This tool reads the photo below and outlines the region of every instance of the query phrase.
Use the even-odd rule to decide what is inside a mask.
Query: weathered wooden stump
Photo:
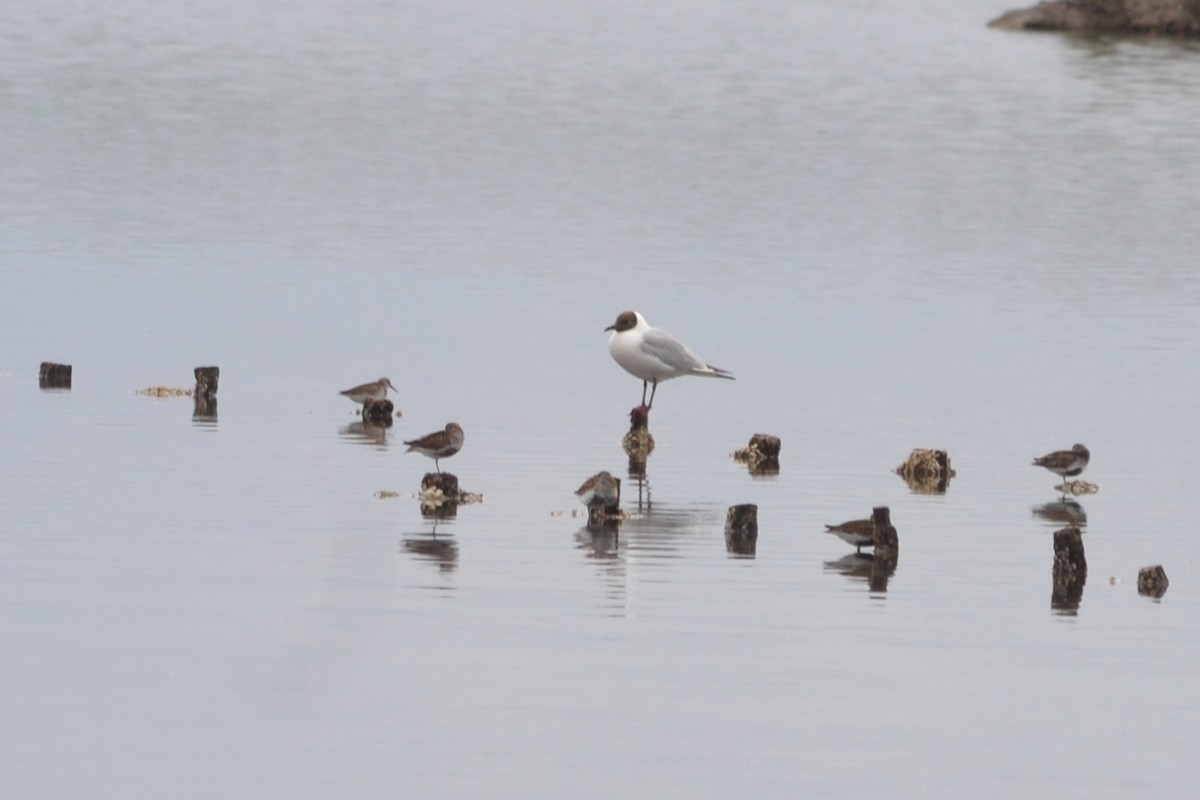
[[[72,365],[49,362],[41,362],[39,372],[39,388],[44,389],[70,389],[72,385]]]
[[[873,507],[872,514],[874,552],[869,579],[869,586],[872,591],[886,592],[889,579],[894,573],[898,565],[899,544],[897,531],[890,521],[890,507]]]
[[[894,471],[904,479],[913,493],[928,494],[944,494],[947,490],[950,479],[956,475],[955,471],[951,468],[948,454],[945,450],[917,449],[913,450],[907,460]]]
[[[890,521],[890,507],[882,507],[874,507],[872,511],[872,521],[874,525],[873,541],[876,555],[880,553],[881,548],[898,552],[899,544],[897,531]]]
[[[781,441],[778,437],[768,434],[753,434],[746,447],[736,451],[732,455],[735,461],[746,464],[752,475],[777,475],[779,471],[779,455],[781,447]]]
[[[1164,596],[1169,585],[1168,579],[1164,569],[1161,565],[1146,566],[1139,570],[1138,579],[1138,591],[1140,595],[1148,596],[1158,599]]]
[[[194,368],[194,374],[196,381],[194,392],[194,396],[198,398],[202,397],[215,398],[218,392],[219,374],[219,367],[215,366],[199,367]]]
[[[725,527],[725,535],[727,552],[738,555],[751,556],[756,555],[756,545],[758,533],[757,516],[757,504],[743,504],[732,506],[728,509]]]
[[[421,492],[427,492],[436,489],[448,498],[458,498],[460,494],[459,484],[456,476],[450,473],[425,473],[421,483]]]
[[[1087,567],[1081,530],[1073,525],[1054,532],[1054,545],[1052,607],[1061,610],[1076,610],[1080,604],[1087,575]]]
[[[364,421],[371,424],[386,427],[391,427],[394,421],[394,404],[388,399],[378,399],[367,398],[363,404],[361,415]]]
[[[638,406],[630,411],[630,428],[623,438],[621,443],[632,464],[635,459],[643,464],[655,447],[655,441],[648,428],[649,410],[644,406]]]

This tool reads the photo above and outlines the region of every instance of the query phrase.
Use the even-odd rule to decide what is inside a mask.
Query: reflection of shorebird
[[[617,506],[619,499],[619,482],[607,471],[602,471],[589,478],[576,490],[575,494],[584,505],[590,507],[611,508]]]
[[[628,372],[643,380],[642,404],[649,410],[652,405],[658,382],[684,375],[694,375],[734,379],[730,372],[706,364],[695,352],[663,330],[651,327],[639,312],[623,311],[614,324],[604,329],[612,331],[609,341],[610,354],[617,363]],[[649,404],[645,403],[647,383],[652,386]]]
[[[856,552],[860,553],[863,546],[872,546],[874,542],[875,525],[873,519],[862,519],[849,521],[836,525],[826,525],[827,532],[836,535],[848,544],[856,547]]]
[[[363,384],[339,393],[357,403],[364,403],[368,400],[382,400],[386,398],[388,388],[398,391],[385,376],[376,381]]]
[[[417,452],[435,460],[435,469],[440,473],[439,459],[453,456],[461,450],[465,440],[465,435],[462,428],[455,421],[446,425],[444,430],[435,432],[414,440],[404,442],[408,447],[407,452]]]
[[[1087,522],[1087,515],[1081,504],[1073,500],[1065,498],[1033,508],[1034,515],[1059,525],[1066,525],[1085,526]]]
[[[1087,466],[1090,459],[1090,452],[1083,444],[1075,444],[1070,450],[1056,451],[1033,460],[1032,464],[1045,468],[1062,477],[1074,477],[1080,475]]]

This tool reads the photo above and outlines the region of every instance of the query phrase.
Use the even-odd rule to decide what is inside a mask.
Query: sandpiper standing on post
[[[1056,451],[1033,460],[1032,464],[1045,468],[1065,478],[1079,476],[1088,465],[1090,458],[1090,452],[1084,445],[1076,443],[1070,450]]]
[[[344,396],[357,403],[364,403],[368,400],[382,400],[386,398],[388,388],[398,392],[387,377],[383,377],[376,381],[363,384],[340,392]]]
[[[460,451],[466,439],[462,427],[453,421],[446,425],[444,430],[434,432],[414,440],[404,442],[408,447],[407,452],[417,452],[435,460],[435,469],[440,474],[439,459],[448,458]]]

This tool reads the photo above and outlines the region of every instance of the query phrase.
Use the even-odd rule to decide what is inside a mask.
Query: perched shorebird
[[[461,450],[465,440],[463,429],[455,421],[446,425],[444,430],[434,432],[414,440],[404,442],[408,447],[407,452],[417,452],[435,460],[435,468],[440,475],[439,459],[452,457]]]
[[[665,331],[650,326],[641,314],[635,311],[623,311],[615,322],[604,330],[612,331],[609,341],[609,351],[614,360],[629,373],[643,380],[642,405],[649,409],[652,405],[658,382],[685,375],[692,375],[733,379],[733,375],[727,371],[707,364],[692,350]],[[650,401],[646,402],[647,383],[651,386]]]
[[[614,508],[619,503],[619,481],[607,471],[602,471],[589,478],[574,492],[581,502],[590,509],[594,507],[607,508]]]
[[[1032,464],[1045,468],[1064,478],[1079,476],[1088,465],[1090,458],[1090,451],[1082,444],[1075,444],[1070,450],[1056,451],[1033,460]]]
[[[826,532],[836,535],[848,544],[856,547],[856,552],[860,553],[863,546],[872,546],[874,542],[875,525],[873,519],[861,519],[848,521],[837,525],[826,525]]]
[[[357,403],[364,403],[368,400],[382,400],[386,398],[388,388],[398,392],[387,377],[383,377],[376,381],[363,384],[339,393]]]

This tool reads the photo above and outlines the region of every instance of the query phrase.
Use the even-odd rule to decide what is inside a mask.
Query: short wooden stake
[[[39,371],[39,387],[43,389],[70,389],[72,385],[72,365],[49,362],[42,362]]]
[[[732,506],[728,509],[725,527],[725,535],[727,552],[738,555],[752,556],[756,555],[756,545],[758,533],[757,516],[757,504],[743,504]]]

